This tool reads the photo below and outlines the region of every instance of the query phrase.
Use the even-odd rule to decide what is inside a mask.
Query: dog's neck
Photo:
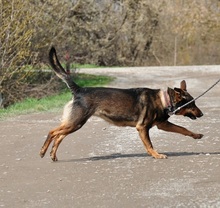
[[[164,108],[164,109],[168,109],[172,107],[171,102],[170,96],[169,95],[167,91],[162,91],[161,89],[160,95],[162,104]]]

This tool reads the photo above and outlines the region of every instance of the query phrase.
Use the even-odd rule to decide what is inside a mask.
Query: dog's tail
[[[49,53],[49,61],[51,66],[55,72],[57,76],[63,80],[67,85],[70,89],[73,95],[77,94],[76,93],[80,88],[72,79],[71,77],[61,65],[57,57],[56,51],[54,47],[52,47]]]

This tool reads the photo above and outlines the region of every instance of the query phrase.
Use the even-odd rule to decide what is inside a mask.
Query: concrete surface
[[[181,135],[163,132],[153,128],[150,133],[154,147],[160,152],[168,155],[168,159],[156,160],[147,155],[135,129],[126,127],[122,128],[112,126],[96,117],[91,118],[85,126],[77,132],[67,137],[61,145],[58,151],[58,163],[51,162],[48,152],[43,160],[39,156],[39,152],[49,130],[57,126],[62,114],[61,110],[57,112],[48,112],[17,116],[0,121],[0,207],[11,207],[24,208],[45,207],[64,208],[68,207],[81,208],[93,207],[98,208],[113,208],[124,207],[128,208],[139,207],[159,208],[166,207],[220,207],[220,87],[219,83],[214,89],[198,100],[197,104],[204,113],[203,117],[194,121],[184,117],[172,116],[171,121],[188,128],[197,133],[201,133],[205,135],[201,140],[195,140]],[[80,70],[83,72],[116,76],[118,78],[110,85],[114,87],[145,87],[166,89],[168,87],[178,87],[181,80],[186,79],[188,86],[188,91],[194,96],[199,95],[220,78],[220,66],[201,66],[199,67],[170,67],[91,69]]]

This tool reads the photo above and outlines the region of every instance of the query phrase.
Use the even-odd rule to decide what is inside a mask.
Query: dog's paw
[[[167,159],[168,158],[167,155],[161,154],[157,154],[152,156],[156,159]]]
[[[59,161],[58,160],[58,159],[56,155],[52,153],[50,153],[50,156],[53,162]]]
[[[196,139],[200,139],[205,135],[201,134],[194,134],[193,138]]]
[[[45,154],[45,151],[41,150],[39,154],[41,158],[43,158]]]
[[[167,156],[163,154],[159,154],[156,150],[152,149],[150,149],[146,152],[149,152],[147,153],[153,157],[153,158],[158,159],[166,159],[167,157]]]
[[[55,155],[55,157],[51,157],[51,158],[53,161],[54,162],[58,161],[58,159]]]

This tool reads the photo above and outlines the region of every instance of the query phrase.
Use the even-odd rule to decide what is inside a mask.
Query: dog
[[[40,155],[43,158],[51,142],[54,141],[50,155],[52,160],[57,161],[58,160],[56,155],[59,145],[66,136],[80,129],[92,115],[98,116],[108,122],[118,126],[126,126],[135,127],[138,132],[141,139],[148,154],[157,159],[163,159],[168,157],[163,154],[159,154],[153,147],[149,134],[149,129],[156,125],[160,129],[165,131],[179,133],[186,136],[189,136],[195,139],[201,139],[204,135],[191,132],[183,127],[174,124],[168,121],[169,117],[168,113],[174,110],[192,100],[193,98],[187,91],[186,83],[183,79],[180,84],[180,88],[168,88],[166,92],[159,89],[141,88],[122,89],[116,88],[92,87],[86,87],[82,88],[75,83],[70,76],[61,65],[58,59],[55,48],[53,46],[49,53],[49,62],[58,77],[62,79],[67,85],[72,93],[73,99],[64,106],[63,118],[60,126],[50,131],[45,142],[41,148]],[[177,115],[187,116],[191,119],[195,119],[203,116],[202,111],[196,106],[195,102],[193,102],[174,113]]]

